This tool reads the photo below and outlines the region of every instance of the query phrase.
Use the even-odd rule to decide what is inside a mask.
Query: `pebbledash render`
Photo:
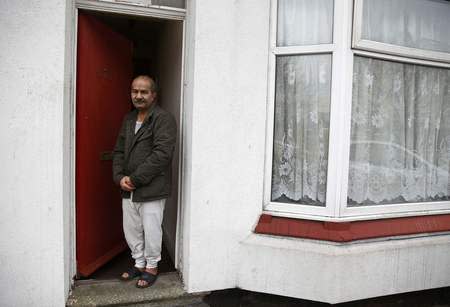
[[[218,1],[204,0],[168,1],[134,0],[4,1],[0,4],[0,27],[3,35],[0,56],[1,159],[4,170],[0,175],[2,186],[0,262],[0,300],[4,306],[64,306],[77,274],[77,235],[86,230],[77,229],[77,150],[84,147],[77,137],[77,120],[89,120],[89,116],[77,118],[77,103],[81,103],[77,87],[78,14],[90,14],[101,20],[140,20],[155,24],[155,58],[161,85],[161,102],[178,120],[179,135],[173,177],[176,188],[167,214],[164,241],[188,293],[236,288],[331,303],[337,303],[398,293],[450,286],[450,69],[450,2],[437,0],[269,0]],[[109,147],[94,155],[102,163],[109,163]],[[105,69],[93,73],[103,80],[114,78],[114,73]]]

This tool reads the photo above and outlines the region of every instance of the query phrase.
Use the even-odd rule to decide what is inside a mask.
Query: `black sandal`
[[[157,278],[157,275],[149,273],[150,272],[145,271],[143,272],[142,272],[140,277],[137,282],[136,285],[137,288],[145,288],[149,287],[154,284]],[[144,281],[147,283],[143,285],[139,285],[139,281]]]
[[[131,268],[127,271],[123,273],[122,274],[120,277],[120,280],[123,281],[128,281],[133,280],[133,279],[142,275],[142,271],[141,271],[137,268],[133,266],[132,268]],[[125,273],[129,275],[127,277],[123,277],[123,274],[125,274]]]

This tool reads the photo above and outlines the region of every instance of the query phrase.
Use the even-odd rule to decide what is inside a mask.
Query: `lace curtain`
[[[333,0],[278,0],[277,46],[299,46],[317,44],[323,44],[332,43],[333,15]]]
[[[349,206],[384,204],[388,203],[425,202],[443,200],[449,200],[450,190],[450,70],[446,69],[399,63],[361,57],[355,57],[354,67],[350,161],[348,195]]]
[[[293,202],[321,206],[325,206],[328,142],[330,93],[331,87],[331,55],[307,55],[303,56],[285,56],[277,58],[276,69],[276,86],[272,180],[272,201]]]
[[[331,83],[331,55],[326,53],[321,55],[302,55],[278,56],[276,62],[276,80],[272,180],[272,201],[298,203],[321,206],[325,206],[328,144],[329,114]],[[277,46],[300,46],[332,43],[333,17],[333,0],[278,0],[277,34]]]
[[[409,47],[430,50],[445,52],[450,52],[450,6],[448,1],[436,0],[363,0],[363,13],[362,38],[375,41]]]

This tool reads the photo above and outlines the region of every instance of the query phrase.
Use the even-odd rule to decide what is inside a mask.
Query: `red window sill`
[[[450,231],[450,215],[438,215],[409,217],[349,222],[329,222],[306,220],[272,216],[267,214],[262,214],[255,229],[255,233],[323,240],[337,242],[345,242],[373,238],[437,232]]]

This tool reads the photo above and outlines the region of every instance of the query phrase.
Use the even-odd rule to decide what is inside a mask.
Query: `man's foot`
[[[140,276],[144,270],[143,268],[141,269],[133,266],[132,268],[125,272],[120,276],[120,280],[124,281],[128,281]]]
[[[136,284],[136,287],[139,288],[146,288],[150,286],[155,282],[157,278],[158,272],[157,268],[146,268],[142,273]]]

